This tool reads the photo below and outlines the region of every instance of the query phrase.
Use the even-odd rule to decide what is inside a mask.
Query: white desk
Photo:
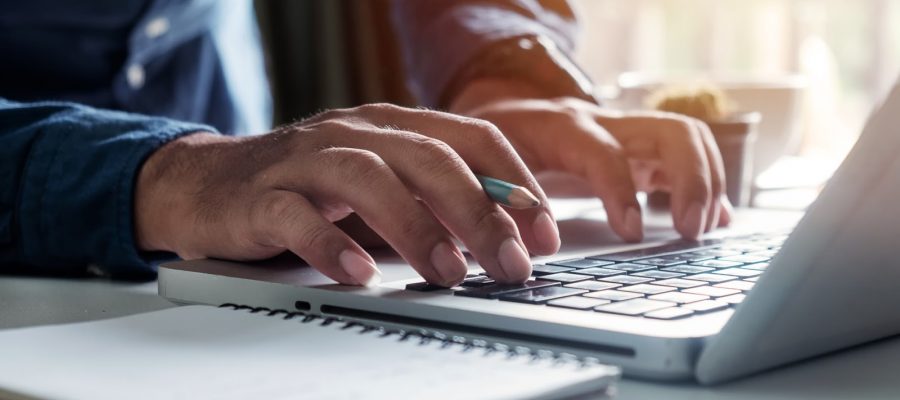
[[[803,363],[714,388],[705,388],[690,384],[663,384],[626,380],[620,381],[618,399],[684,399],[688,400],[723,399],[900,399],[900,339],[891,339]],[[156,295],[156,283],[134,284],[93,279],[81,280],[17,277],[0,277],[0,329],[26,326],[102,319],[165,308],[174,306]]]
[[[714,388],[701,387],[694,384],[665,384],[624,379],[619,385],[618,399],[677,399],[693,400],[718,399],[900,399],[900,339],[890,339],[784,368]],[[0,329],[26,326],[94,320],[156,310],[175,306],[156,294],[156,282],[139,284],[92,279],[61,279],[0,276]],[[603,219],[603,214],[596,204],[560,201],[554,203],[556,216],[562,219]],[[566,233],[568,228],[578,228],[585,220],[559,225],[568,247],[595,246],[595,241],[604,242],[617,240],[608,228],[598,229],[589,240],[569,240],[578,237]],[[672,234],[669,228],[651,228],[670,226],[669,217],[665,215],[648,216],[647,239],[661,239],[660,235]],[[738,221],[746,225],[753,219],[751,214],[742,214],[748,221]]]

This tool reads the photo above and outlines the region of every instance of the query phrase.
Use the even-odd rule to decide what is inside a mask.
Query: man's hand
[[[675,227],[684,238],[696,239],[701,233],[729,223],[731,207],[724,195],[724,170],[720,154],[708,127],[698,120],[670,113],[654,112],[619,112],[602,108],[594,104],[571,98],[547,99],[529,99],[529,88],[502,81],[485,81],[470,84],[453,103],[450,111],[490,121],[501,129],[533,173],[559,171],[570,173],[586,179],[595,194],[603,200],[611,227],[619,236],[628,241],[640,241],[643,235],[640,207],[636,199],[636,191],[664,190],[672,193],[672,210]]]
[[[203,133],[187,136],[162,147],[147,160],[139,175],[135,198],[136,232],[140,249],[173,251],[185,258],[214,257],[244,260],[269,258],[288,249],[340,283],[366,285],[376,282],[380,275],[370,255],[333,223],[355,213],[397,251],[429,282],[447,286],[459,283],[467,272],[465,259],[450,237],[456,236],[490,275],[501,282],[521,282],[528,278],[531,268],[526,248],[536,254],[554,254],[560,246],[558,232],[540,187],[499,130],[490,123],[450,114],[380,104],[327,112],[263,136],[235,138]],[[472,171],[522,185],[541,199],[542,207],[525,210],[504,209],[490,200],[481,188]]]

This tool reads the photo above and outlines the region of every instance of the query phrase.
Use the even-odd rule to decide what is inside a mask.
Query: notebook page
[[[360,328],[342,329],[343,323],[320,326],[318,321],[306,324],[293,320],[207,306],[188,306],[115,319],[74,324],[0,331],[0,389],[37,398],[72,399],[194,399],[198,398],[227,399],[261,398],[270,399],[396,399],[408,398],[499,399],[551,397],[583,389],[602,390],[615,374],[617,369],[602,366],[580,369],[570,366],[553,366],[549,362],[529,363],[522,356],[511,361],[501,354],[485,357],[480,349],[462,353],[458,347],[442,350],[439,341],[423,346],[390,338],[379,338],[377,334],[360,334]]]

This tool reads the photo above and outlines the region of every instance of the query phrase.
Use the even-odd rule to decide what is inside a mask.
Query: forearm
[[[518,43],[517,39],[538,40],[551,51],[566,57],[574,50],[577,25],[574,13],[566,1],[525,2],[512,0],[504,1],[422,1],[395,0],[394,21],[403,49],[411,89],[426,106],[446,108],[468,83],[494,73],[494,77],[508,77],[508,71],[490,71],[490,67],[509,47],[505,43]],[[525,61],[538,73],[536,77],[553,75],[560,66],[558,60]]]
[[[163,119],[95,109],[68,103],[17,103],[0,100],[0,157],[3,161],[0,186],[0,268],[52,273],[84,271],[86,266],[93,264],[102,267],[115,276],[142,278],[153,277],[153,270],[136,248],[133,229],[133,192],[137,172],[147,156],[169,141],[192,132],[212,128]]]

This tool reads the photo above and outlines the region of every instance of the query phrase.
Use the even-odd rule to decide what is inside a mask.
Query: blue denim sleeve
[[[155,267],[149,262],[151,255],[139,253],[135,244],[132,213],[135,180],[143,161],[156,149],[177,137],[200,131],[215,131],[212,127],[166,119],[97,109],[70,103],[51,102],[19,103],[0,99],[0,271],[17,271],[29,273],[79,274],[94,266],[117,278],[148,279],[155,277]]]

